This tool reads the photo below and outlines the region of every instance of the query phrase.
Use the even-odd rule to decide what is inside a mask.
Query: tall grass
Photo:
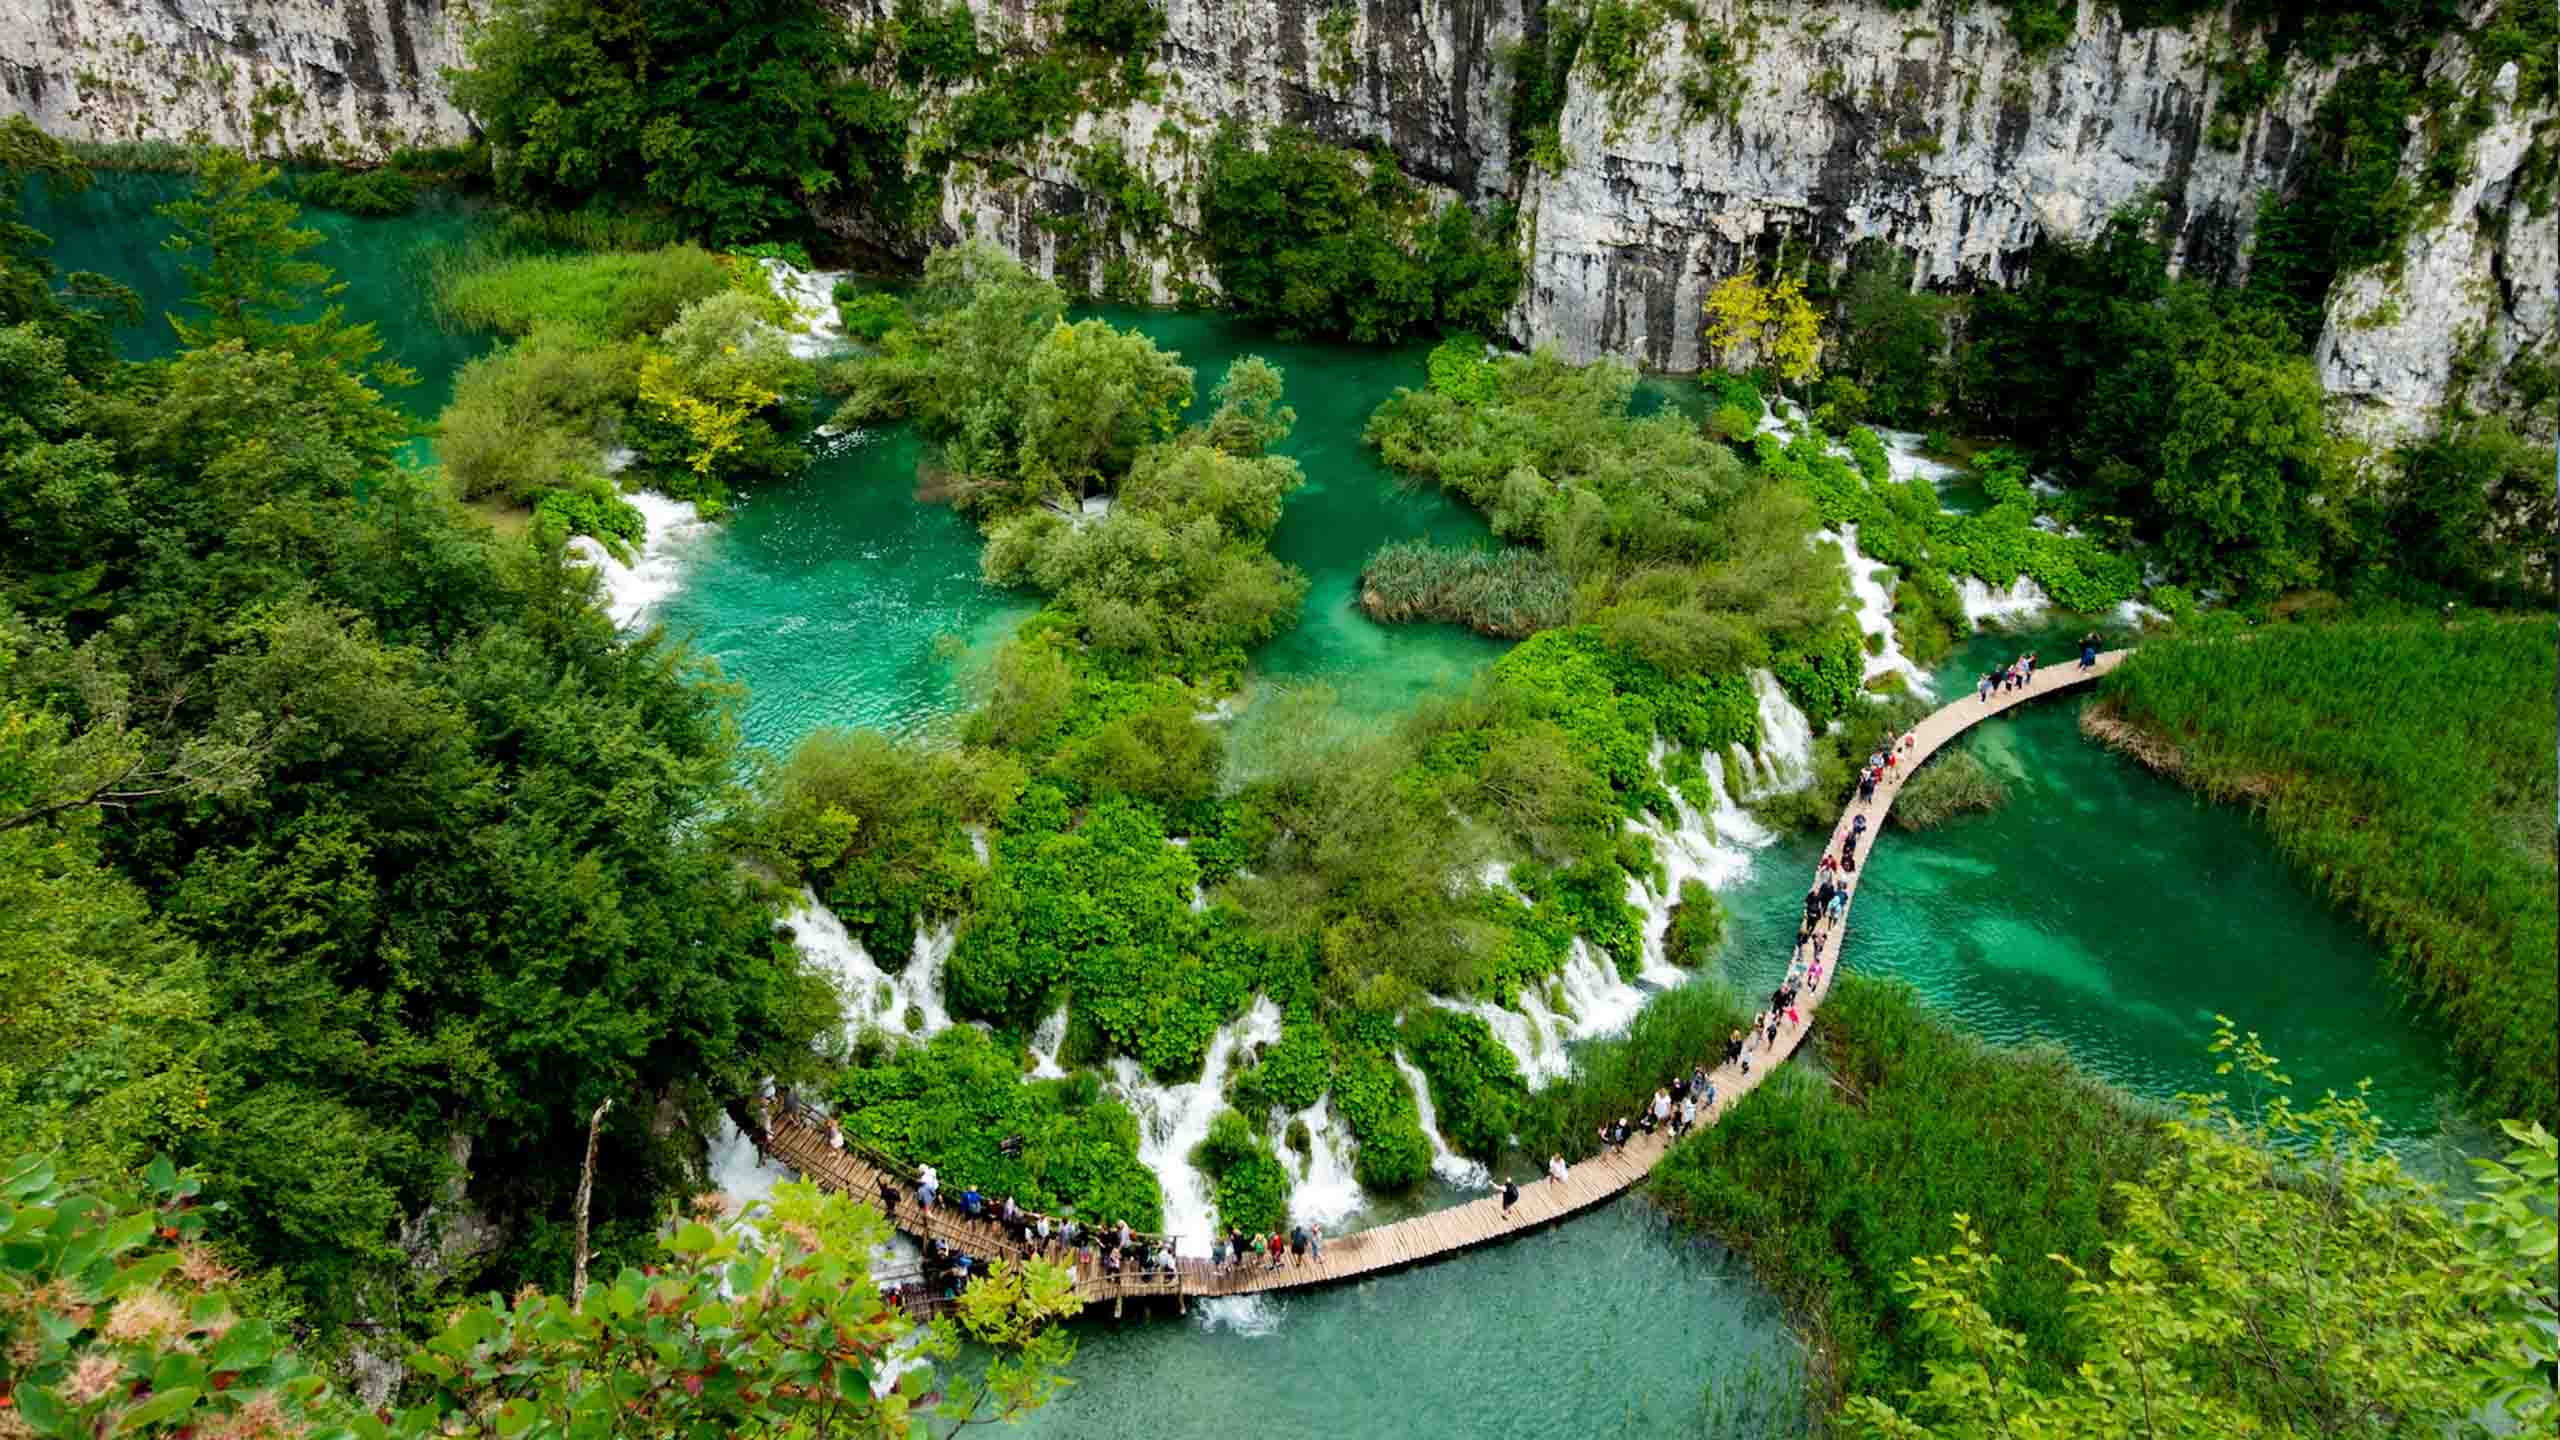
[[[1822,1007],[1813,1034],[1819,1065],[1793,1064],[1765,1081],[1746,1102],[1673,1148],[1653,1173],[1650,1192],[1678,1217],[1718,1236],[1750,1259],[1756,1271],[1832,1349],[1830,1377],[1840,1394],[1885,1393],[1923,1383],[1920,1342],[1891,1283],[1912,1258],[1946,1248],[1951,1213],[1968,1213],[2005,1260],[1992,1313],[2027,1337],[2028,1359],[2046,1382],[2075,1351],[2065,1328],[2069,1277],[2046,1254],[2097,1266],[2115,1212],[2112,1185],[2135,1178],[2165,1150],[2157,1115],[2076,1069],[2059,1049],[2002,1050],[1953,1031],[1899,984],[1843,974]]]
[[[649,252],[558,255],[507,253],[506,245],[498,244],[457,258],[454,266],[438,277],[438,317],[450,326],[522,336],[546,329],[561,330],[594,340],[613,340],[655,334],[671,323],[686,304],[720,292],[730,284],[728,268],[718,255],[683,244]]]
[[[2164,765],[2212,796],[2249,802],[2287,855],[2386,943],[2398,978],[2435,1011],[2470,1076],[2474,1102],[2491,1113],[2560,1125],[2560,875],[2554,855],[2555,775],[2560,630],[2548,616],[2461,622],[2362,621],[2275,627],[2239,637],[2151,641],[2108,679],[2106,694],[2127,721],[2177,752]]]
[[[1451,621],[1495,637],[1517,639],[1570,622],[1570,587],[1564,572],[1544,550],[1521,547],[1494,549],[1448,546],[1413,540],[1388,543],[1373,554],[1363,569],[1360,587],[1361,605],[1372,618],[1387,623],[1422,620]]]
[[[2005,803],[2009,793],[2000,778],[1969,750],[1958,749],[1934,756],[1913,775],[1894,799],[1890,819],[1908,829],[1933,828],[1967,811],[1990,811]]]

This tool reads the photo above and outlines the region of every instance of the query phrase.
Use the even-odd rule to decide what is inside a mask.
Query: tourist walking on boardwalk
[[[1501,1203],[1502,1218],[1507,1222],[1511,1219],[1511,1213],[1520,1196],[1519,1187],[1512,1177],[1506,1175],[1502,1180]]]
[[[934,1167],[929,1164],[921,1167],[917,1184],[917,1198],[922,1209],[929,1212],[934,1208],[938,1194],[938,1176]]]
[[[879,1181],[878,1190],[884,1215],[892,1219],[896,1216],[902,1193],[894,1178],[884,1177]]]
[[[1288,1236],[1276,1227],[1269,1238],[1270,1268],[1279,1269],[1284,1262],[1287,1252]]]
[[[1873,801],[1879,782],[1879,773],[1871,768],[1861,772],[1857,790],[1857,804],[1861,809]]]
[[[1726,1045],[1724,1059],[1726,1064],[1733,1064],[1741,1058],[1743,1051],[1741,1031],[1737,1029],[1730,1034]]]
[[[1652,1103],[1652,1113],[1654,1121],[1659,1125],[1667,1125],[1673,1115],[1673,1104],[1666,1090],[1658,1088]]]
[[[1977,687],[1977,698],[1987,705],[1990,700],[1993,686],[1994,676],[1992,672],[1986,671],[1979,679]]]
[[[2086,670],[2094,668],[2098,657],[2099,638],[2094,631],[2084,636],[2080,645],[2080,668]]]
[[[1827,906],[1824,923],[1826,931],[1836,927],[1844,916],[1848,893],[1844,888],[1834,892]]]
[[[1318,1223],[1310,1227],[1310,1243],[1313,1257],[1318,1264],[1322,1264],[1322,1225]]]
[[[1306,1226],[1302,1223],[1293,1227],[1290,1233],[1290,1244],[1293,1266],[1303,1264],[1310,1244],[1310,1237]]]
[[[1244,1262],[1247,1251],[1247,1239],[1240,1226],[1230,1226],[1228,1251],[1232,1263],[1240,1267]]]
[[[1569,1169],[1566,1162],[1560,1153],[1552,1154],[1547,1165],[1547,1173],[1550,1180],[1560,1185],[1567,1180]]]
[[[1684,1135],[1694,1128],[1699,1110],[1699,1102],[1694,1094],[1682,1102],[1677,1133]]]

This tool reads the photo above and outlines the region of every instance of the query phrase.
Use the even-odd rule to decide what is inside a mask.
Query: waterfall
[[[1977,576],[1958,577],[1957,587],[1964,614],[1969,622],[1979,624],[1985,621],[2002,624],[2031,620],[2045,612],[2051,605],[2050,597],[2031,576],[2020,574],[2007,589],[1995,590]]]
[[[1139,1160],[1157,1175],[1164,1198],[1164,1233],[1178,1238],[1184,1256],[1207,1256],[1214,1223],[1214,1200],[1208,1177],[1190,1165],[1190,1151],[1205,1138],[1215,1113],[1224,1105],[1224,1084],[1241,1046],[1277,1042],[1282,1028],[1282,1012],[1266,997],[1257,995],[1245,1016],[1220,1030],[1212,1039],[1200,1080],[1166,1087],[1150,1079],[1133,1060],[1121,1055],[1110,1062],[1116,1087],[1141,1121]],[[1103,1224],[1118,1217],[1091,1216],[1090,1221]]]
[[[1928,677],[1905,657],[1890,623],[1891,598],[1872,572],[1878,567],[1857,549],[1857,526],[1844,524],[1838,530],[1821,532],[1821,537],[1839,544],[1857,605],[1858,624],[1864,634],[1883,637],[1882,650],[1866,658],[1864,673],[1868,680],[1889,672],[1901,672],[1913,692],[1924,697],[1931,693]]]
[[[1925,478],[1935,483],[1963,474],[1962,468],[1930,459],[1921,453],[1923,438],[1919,433],[1871,427],[1884,445],[1891,479],[1898,483],[1914,478]]]
[[[1554,1017],[1568,1036],[1576,1041],[1621,1033],[1648,1000],[1648,993],[1620,978],[1615,963],[1577,935],[1571,943],[1566,964],[1555,982],[1570,1013]],[[1536,1008],[1529,1010],[1533,1019],[1539,1018]]]
[[[1294,1171],[1290,1208],[1294,1221],[1333,1227],[1354,1213],[1364,1204],[1364,1194],[1356,1179],[1349,1155],[1347,1128],[1337,1127],[1326,1100],[1320,1100],[1289,1118],[1307,1128],[1311,1143],[1303,1174],[1297,1174],[1298,1157],[1284,1145],[1281,1152],[1282,1162]]]
[[[903,975],[892,977],[882,970],[835,915],[804,888],[800,904],[784,917],[809,961],[834,979],[844,1004],[848,1035],[870,1025],[894,1035],[926,1037],[949,1027],[951,1020],[940,993],[941,971],[955,940],[955,928],[946,922],[919,933],[911,960]],[[921,1013],[922,1027],[911,1031],[905,1017],[911,1008]]]
[[[1482,1190],[1490,1186],[1491,1174],[1484,1164],[1452,1152],[1439,1130],[1426,1076],[1399,1051],[1393,1057],[1395,1064],[1405,1076],[1415,1095],[1422,1129],[1432,1149],[1431,1169],[1445,1182],[1462,1189]]]
[[[1813,734],[1809,719],[1792,701],[1771,671],[1763,667],[1752,672],[1751,681],[1758,704],[1760,743],[1755,759],[1760,773],[1754,777],[1735,777],[1747,794],[1781,793],[1798,789],[1810,782]]]
[[[834,285],[849,272],[803,271],[779,259],[766,258],[761,263],[774,291],[792,305],[796,313],[794,325],[785,332],[790,353],[801,360],[821,357],[842,348],[847,344],[833,292]]]
[[[1560,1042],[1550,1036],[1556,1024],[1550,1011],[1544,1025],[1523,1010],[1514,1010],[1486,1000],[1461,1001],[1441,996],[1430,996],[1430,1003],[1456,1012],[1474,1015],[1485,1021],[1495,1038],[1510,1051],[1528,1088],[1534,1091],[1567,1073],[1571,1065]],[[1523,995],[1524,1006],[1534,1003],[1545,1009],[1532,991]]]
[[[764,1158],[746,1134],[724,1115],[720,1132],[711,1145],[708,1157],[710,1178],[715,1188],[733,1202],[738,1212],[769,1199],[776,1183],[792,1174],[787,1167]]]
[[[624,498],[642,514],[646,527],[631,564],[625,566],[592,537],[578,536],[569,541],[571,550],[587,559],[603,578],[606,610],[617,628],[630,629],[652,608],[679,587],[693,541],[711,528],[697,516],[693,504],[646,490],[630,492]]]
[[[1030,1052],[1034,1063],[1031,1076],[1038,1079],[1062,1078],[1066,1073],[1057,1059],[1069,1024],[1066,1006],[1062,1005],[1041,1023],[1030,1041]]]

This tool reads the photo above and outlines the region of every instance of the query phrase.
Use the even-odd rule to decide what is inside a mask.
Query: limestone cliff
[[[1876,0],[1709,0],[1648,10],[1660,20],[1609,74],[1588,59],[1574,70],[1551,133],[1516,134],[1509,56],[1563,15],[1561,0],[1167,0],[1155,95],[1091,115],[1023,149],[957,160],[942,178],[939,234],[987,237],[1084,290],[1161,301],[1207,298],[1216,285],[1197,232],[1197,191],[1217,124],[1303,125],[1336,144],[1385,144],[1408,174],[1455,198],[1518,203],[1527,281],[1510,323],[1515,339],[1584,357],[1616,353],[1671,371],[1698,365],[1699,300],[1718,276],[1789,245],[1836,264],[1858,240],[1878,237],[1914,254],[1921,283],[1956,289],[2014,281],[2038,236],[2087,237],[2121,206],[2157,199],[2183,272],[2231,280],[2245,275],[2258,203],[2299,165],[2312,119],[2338,72],[2296,63],[2274,94],[2244,117],[2222,117],[2219,59],[2235,44],[2221,15],[2182,28],[2128,30],[2110,6],[2087,2],[2068,41],[2035,58],[2022,55],[1995,8],[1947,4],[1896,14]],[[209,137],[353,155],[466,133],[438,78],[457,55],[455,16],[432,0],[0,0],[0,96],[57,132],[100,139]],[[2349,427],[2375,437],[2419,427],[2455,387],[2489,400],[2517,358],[2549,364],[2559,280],[2552,219],[2530,213],[2527,157],[2554,129],[2550,106],[2520,110],[2507,76],[2454,194],[2410,234],[2401,262],[2339,281],[2317,357]],[[987,44],[1039,46],[1059,22],[1034,0],[969,0]],[[1170,218],[1133,228],[1095,169],[1106,150],[1118,176],[1154,189]],[[855,24],[885,19],[891,0],[852,0]],[[2413,131],[2406,164],[2412,174],[2428,160],[2428,138]],[[2438,65],[2467,65],[2461,46],[2444,46]]]
[[[443,0],[0,0],[0,112],[24,114],[57,136],[104,141],[207,139],[228,144],[249,143],[344,159],[376,158],[401,145],[459,137],[467,127],[446,93],[441,71],[460,62],[454,27]]]

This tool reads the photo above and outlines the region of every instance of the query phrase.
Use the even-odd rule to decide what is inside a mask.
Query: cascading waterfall
[[[1399,1051],[1392,1057],[1413,1090],[1418,1107],[1421,1127],[1432,1149],[1431,1170],[1445,1182],[1458,1188],[1476,1190],[1488,1188],[1491,1181],[1490,1172],[1482,1163],[1457,1154],[1449,1148],[1436,1123],[1436,1114],[1425,1075]]]
[[[892,976],[883,971],[831,911],[804,889],[801,903],[785,916],[803,952],[818,969],[834,978],[845,1003],[848,1034],[872,1025],[893,1034],[922,1039],[948,1028],[952,1022],[941,995],[941,972],[956,939],[956,929],[947,921],[920,932],[909,963],[902,975]],[[922,1023],[910,1029],[908,1012],[917,1012]]]
[[[1301,1173],[1299,1156],[1283,1147],[1280,1158],[1292,1172],[1293,1186],[1289,1204],[1293,1221],[1332,1227],[1353,1214],[1365,1203],[1364,1193],[1357,1182],[1348,1149],[1348,1128],[1337,1125],[1326,1101],[1321,1099],[1288,1119],[1305,1126],[1310,1138],[1310,1151]]]
[[[1629,877],[1627,899],[1643,913],[1644,982],[1666,989],[1685,982],[1688,973],[1669,963],[1664,942],[1683,883],[1695,878],[1712,891],[1723,891],[1738,881],[1749,867],[1753,852],[1775,839],[1732,800],[1723,779],[1723,756],[1708,754],[1701,757],[1714,807],[1712,816],[1702,816],[1682,794],[1672,793],[1676,825],[1650,815],[1626,822],[1629,828],[1649,837],[1665,884],[1658,894],[1646,882]],[[1650,759],[1658,774],[1669,747],[1657,738]]]
[[[2007,588],[1995,590],[1979,577],[1965,576],[1957,579],[1957,591],[1966,619],[1976,625],[1986,622],[2005,625],[2034,619],[2050,608],[2051,599],[2037,581],[2021,573]]]
[[[833,292],[835,284],[849,272],[803,271],[781,260],[769,258],[761,261],[774,291],[794,307],[797,322],[785,332],[791,354],[804,360],[822,357],[844,347],[847,342]]]
[[[1029,1048],[1034,1063],[1031,1076],[1038,1079],[1062,1078],[1066,1073],[1057,1059],[1067,1031],[1068,1015],[1066,1007],[1062,1005],[1043,1021],[1032,1035]]]
[[[1207,1256],[1214,1223],[1214,1199],[1208,1177],[1190,1164],[1190,1153],[1206,1136],[1215,1113],[1224,1105],[1225,1081],[1242,1046],[1277,1042],[1282,1028],[1282,1012],[1266,997],[1257,995],[1244,1017],[1216,1032],[1199,1080],[1167,1087],[1152,1080],[1129,1057],[1114,1057],[1110,1063],[1116,1087],[1141,1121],[1139,1159],[1157,1175],[1164,1199],[1164,1233],[1177,1238],[1184,1256]],[[1085,1217],[1100,1224],[1121,1217]]]
[[[1758,706],[1760,741],[1752,775],[1735,777],[1745,794],[1762,795],[1795,791],[1810,782],[1813,733],[1809,718],[1794,703],[1769,669],[1753,670],[1751,680]]]
[[[1429,1002],[1456,1012],[1474,1015],[1484,1020],[1495,1038],[1511,1052],[1529,1089],[1534,1091],[1566,1074],[1571,1066],[1550,1011],[1544,1024],[1527,1013],[1486,1000],[1459,1000],[1433,995]],[[1524,1005],[1536,999],[1535,994],[1523,994]]]
[[[1914,478],[1926,478],[1934,484],[1961,475],[1962,468],[1928,458],[1922,452],[1923,438],[1919,433],[1871,427],[1884,446],[1891,480],[1901,482]]]
[[[628,493],[624,498],[642,514],[646,527],[631,564],[625,565],[589,536],[572,537],[569,548],[587,559],[604,579],[606,613],[620,630],[634,627],[653,607],[680,587],[692,542],[711,528],[698,517],[693,504],[646,490]]]
[[[791,1176],[788,1167],[764,1158],[746,1134],[724,1116],[721,1132],[709,1148],[709,1174],[715,1188],[741,1209],[768,1201],[776,1183]]]
[[[1880,566],[1866,557],[1857,547],[1857,525],[1845,523],[1836,530],[1820,532],[1820,537],[1839,544],[1857,605],[1857,618],[1862,633],[1882,637],[1882,649],[1866,658],[1863,675],[1870,680],[1887,673],[1900,673],[1913,693],[1927,697],[1931,692],[1928,676],[1904,656],[1890,621],[1891,598],[1874,574]]]

